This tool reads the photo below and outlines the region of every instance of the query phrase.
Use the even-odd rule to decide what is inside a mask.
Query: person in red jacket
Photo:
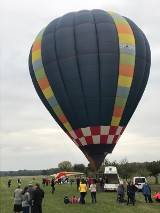
[[[92,179],[93,178],[89,177],[87,183],[88,181],[88,185],[90,189],[90,185],[92,184]]]
[[[159,202],[160,202],[160,192],[155,192],[155,195],[152,197],[155,198],[156,201]]]

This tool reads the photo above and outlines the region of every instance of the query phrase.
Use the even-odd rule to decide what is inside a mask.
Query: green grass
[[[69,198],[75,195],[79,198],[79,193],[76,189],[76,185],[74,181],[73,186],[69,185],[71,184],[57,185],[55,187],[56,189],[54,194],[51,193],[51,186],[41,188],[45,191],[45,197],[43,201],[42,207],[43,209],[43,213],[81,213],[81,212],[86,213],[104,213],[102,212],[117,213],[160,213],[160,204],[155,202],[152,204],[145,203],[144,198],[140,192],[138,194],[136,197],[136,202],[135,206],[129,205],[121,205],[116,202],[116,192],[102,192],[104,193],[97,192],[97,205],[91,204],[91,198],[89,189],[86,198],[86,205],[76,204],[69,204],[65,205],[62,200],[66,194]],[[1,177],[0,182],[0,213],[9,213],[13,212],[13,193],[17,185],[17,177],[12,177],[12,184],[10,189],[7,185],[8,177]],[[29,182],[32,181],[32,177],[22,177],[22,188],[28,185]],[[151,185],[152,190],[152,194],[154,194],[154,191],[159,190],[159,185]],[[39,182],[41,184],[41,177],[36,177],[36,182]]]

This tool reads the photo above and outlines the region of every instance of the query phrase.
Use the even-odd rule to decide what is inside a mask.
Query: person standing
[[[90,189],[91,193],[92,203],[96,203],[97,202],[96,197],[96,182],[94,179],[90,185]]]
[[[51,183],[52,191],[52,195],[54,193],[55,189],[55,185],[54,178],[52,178]]]
[[[74,179],[72,178],[70,179],[71,187],[74,181]]]
[[[22,210],[22,196],[21,198],[22,193],[22,189],[19,187],[21,187],[19,184],[17,188],[14,192],[14,207],[13,211],[16,213],[17,212],[21,212]]]
[[[36,182],[35,189],[33,192],[32,197],[32,201],[33,213],[42,213],[42,201],[44,197],[44,191],[41,189],[39,184],[37,183]]]
[[[77,191],[78,191],[80,184],[80,177],[77,177],[76,179]]]
[[[90,176],[87,181],[88,182],[88,186],[90,189],[90,185],[92,184],[92,178]]]
[[[17,181],[18,184],[21,185],[21,178],[19,177]]]
[[[29,203],[31,207],[31,213],[33,213],[32,199],[34,189],[32,183],[33,182],[29,182],[28,187],[28,191],[30,195],[30,198]]]
[[[42,180],[42,184],[44,188],[46,184],[46,178],[43,177]]]
[[[85,179],[82,179],[79,187],[80,195],[80,202],[81,204],[85,204],[85,196],[87,192],[87,186],[85,181],[83,180]]]
[[[8,187],[12,186],[11,185],[11,179],[9,177],[8,183]]]
[[[28,191],[28,187],[25,187],[23,191],[22,192],[22,207],[23,213],[29,213],[29,209],[30,205],[29,203],[30,199],[30,195]]]
[[[149,202],[149,203],[153,203],[151,196],[151,189],[148,183],[146,181],[142,188],[142,192],[145,198],[146,203]]]
[[[128,183],[127,188],[127,193],[128,197],[127,206],[130,202],[132,205],[135,205],[135,192],[136,192],[138,188],[133,184],[133,182],[130,183],[132,184]]]
[[[121,184],[123,183],[119,184],[117,190],[118,202],[123,204],[124,202],[125,189],[123,184]]]
[[[100,187],[99,190],[100,192],[104,192],[104,179],[100,177],[99,180]]]

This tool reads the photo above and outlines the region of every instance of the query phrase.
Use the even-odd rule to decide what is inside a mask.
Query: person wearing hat
[[[30,194],[30,198],[29,203],[31,207],[31,213],[33,213],[32,202],[32,198],[34,189],[32,183],[33,182],[29,182],[28,187],[28,193]]]

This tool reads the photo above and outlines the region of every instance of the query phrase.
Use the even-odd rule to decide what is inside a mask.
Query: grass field
[[[81,213],[109,213],[160,213],[160,203],[153,202],[153,204],[145,203],[144,198],[140,192],[136,196],[136,202],[135,206],[129,205],[121,205],[116,202],[117,195],[116,197],[116,192],[97,192],[97,204],[91,204],[91,198],[89,189],[86,196],[86,205],[76,204],[69,204],[65,205],[62,200],[66,194],[69,198],[75,195],[79,198],[79,193],[76,189],[76,185],[74,182],[73,185],[68,184],[60,185],[55,185],[56,190],[54,194],[51,193],[51,186],[45,187],[41,187],[45,193],[45,197],[43,201],[42,207],[43,209],[43,213]],[[12,177],[12,184],[9,189],[7,183],[8,179],[7,177],[1,177],[0,182],[0,213],[13,213],[13,193],[17,185],[17,177]],[[33,179],[30,177],[22,177],[22,188],[28,185],[28,183]],[[153,195],[155,190],[160,190],[158,185],[151,185]],[[36,177],[36,182],[39,182],[41,184],[42,177]]]

